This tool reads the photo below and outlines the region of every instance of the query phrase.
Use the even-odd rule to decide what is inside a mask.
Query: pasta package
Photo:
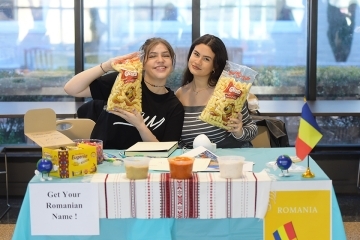
[[[228,130],[231,128],[227,126],[230,118],[237,118],[242,109],[254,80],[257,74],[257,72],[248,67],[227,61],[226,65],[215,87],[213,94],[199,117],[203,121],[223,129]]]
[[[122,109],[130,112],[134,109],[140,112],[142,111],[142,91],[141,86],[143,65],[141,60],[142,52],[137,52],[129,55],[126,59],[122,59],[116,60],[112,62],[112,66],[115,70],[119,72],[117,77],[112,88],[110,95],[107,102],[107,110],[110,111],[116,108]]]

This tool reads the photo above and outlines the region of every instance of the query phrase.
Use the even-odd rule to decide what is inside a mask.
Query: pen
[[[123,151],[119,151],[119,155],[123,158],[126,158],[126,156],[125,156]]]

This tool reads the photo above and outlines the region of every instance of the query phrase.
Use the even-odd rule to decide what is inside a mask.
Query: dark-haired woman
[[[216,85],[225,66],[228,59],[227,49],[221,39],[209,34],[207,34],[200,37],[193,42],[188,53],[188,64],[185,70],[180,88],[176,91],[176,95],[184,106],[185,112],[184,124],[181,137],[181,145],[191,149],[194,138],[200,134],[204,134],[209,138],[211,142],[216,143],[218,148],[229,148],[252,147],[251,140],[257,135],[257,126],[252,120],[245,103],[242,110],[239,114],[237,118],[231,118],[228,125],[231,129],[227,131],[204,122],[198,118],[202,111],[205,107],[213,93]]]

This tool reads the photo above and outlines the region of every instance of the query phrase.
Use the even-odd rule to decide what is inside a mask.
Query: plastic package
[[[135,108],[138,112],[142,112],[142,91],[141,86],[142,76],[143,64],[141,60],[143,55],[143,51],[139,51],[128,55],[128,57],[116,60],[112,64],[113,68],[119,72],[111,91],[110,95],[107,102],[107,111],[116,110],[116,108],[122,109],[130,112]]]
[[[243,167],[245,158],[241,156],[219,156],[218,158],[220,173],[220,177],[225,178],[230,178],[234,179],[243,177]]]
[[[173,157],[168,159],[169,163],[170,173],[170,177],[176,179],[187,179],[192,178],[192,171],[194,160],[194,158],[193,157],[181,156],[176,156],[178,157]]]
[[[125,167],[126,173],[126,177],[133,180],[140,179],[145,179],[148,177],[148,173],[150,158],[148,157],[128,157],[123,159]]]
[[[101,164],[103,161],[104,160],[103,155],[103,141],[99,139],[74,139],[76,140],[72,140],[76,143],[82,143],[93,146],[96,146],[97,154],[97,164]]]
[[[252,84],[255,79],[257,72],[248,67],[227,61],[226,65],[215,87],[213,94],[199,117],[203,121],[223,129],[228,130],[230,129],[227,125],[230,118],[237,118],[239,111],[240,113],[246,100]]]

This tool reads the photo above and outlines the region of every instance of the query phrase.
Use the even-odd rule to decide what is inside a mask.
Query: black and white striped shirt
[[[228,137],[230,137],[237,141],[245,142],[249,142],[254,139],[257,133],[257,126],[252,120],[248,110],[245,104],[242,110],[243,119],[242,117],[243,125],[243,134],[240,138],[236,138],[230,133],[225,130],[209,124],[199,119],[201,113],[205,106],[184,106],[185,114],[184,122],[182,131],[180,147],[192,148],[195,137],[201,134],[205,134],[209,138],[211,142],[216,143],[220,147],[222,142]],[[241,146],[241,144],[238,145]]]

